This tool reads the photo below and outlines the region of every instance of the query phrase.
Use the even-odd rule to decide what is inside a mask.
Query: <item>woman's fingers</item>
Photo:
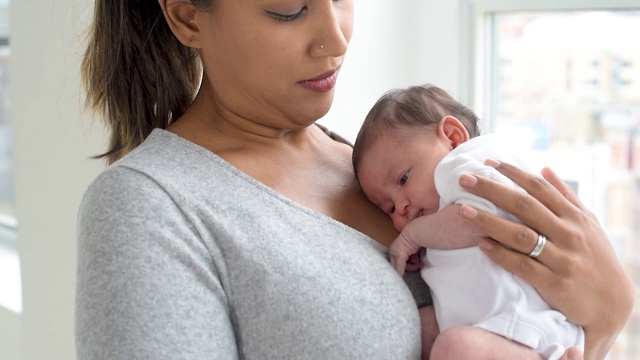
[[[591,219],[597,221],[596,217],[590,210],[586,208],[575,193],[572,188],[567,185],[554,171],[549,168],[543,168],[541,171],[542,176],[555,188],[559,191],[562,196],[579,209],[584,213],[588,215]]]
[[[557,268],[563,260],[563,254],[557,254],[558,248],[548,240],[536,260],[527,255],[532,251],[538,240],[537,233],[523,225],[506,220],[475,209],[467,205],[462,205],[461,212],[464,217],[473,221],[476,226],[483,231],[492,239],[500,239],[501,244],[508,244],[506,248],[495,241],[488,239],[481,240],[480,247],[491,259],[509,271],[523,278],[537,288],[553,274],[552,269]]]
[[[511,251],[498,243],[490,239],[485,239],[480,242],[480,247],[487,256],[494,261],[510,272],[520,277],[537,289],[548,285],[549,280],[555,278],[554,272],[550,268],[539,262],[523,254],[517,252]]]
[[[582,209],[582,206],[573,192],[557,175],[548,169],[546,173],[551,176],[553,183],[550,183],[546,177],[532,174],[510,164],[499,162],[495,160],[486,160],[486,164],[493,167],[498,171],[512,180],[524,189],[529,194],[552,212],[561,217],[571,212],[573,206],[577,206]],[[525,197],[522,200],[524,206],[531,200]],[[575,200],[577,204],[570,201]],[[486,197],[488,199],[493,201],[493,199]],[[510,209],[504,209],[510,211]]]
[[[498,240],[486,239],[481,240],[479,244],[481,250],[493,261],[510,272],[520,277],[530,284],[539,292],[552,308],[561,310],[571,320],[581,325],[592,323],[589,307],[594,305],[581,302],[575,303],[577,296],[574,290],[577,285],[584,296],[595,291],[594,284],[584,283],[588,277],[592,277],[591,270],[586,270],[581,262],[576,263],[575,255],[572,251],[566,252],[561,250],[552,242],[548,241],[537,259],[533,259],[527,255],[537,241],[537,235],[531,236],[522,236],[528,231],[535,234],[532,230],[528,229],[523,225],[509,222],[503,219],[485,212],[476,210],[464,204],[461,211],[463,216],[471,220],[473,224],[486,231],[491,238]],[[502,245],[506,243],[520,244],[520,249],[524,249],[525,243],[528,250],[521,250],[511,249]]]
[[[552,307],[564,313],[569,320],[584,327],[588,339],[599,339],[589,341],[589,356],[605,354],[610,344],[604,342],[611,340],[610,334],[616,334],[626,322],[634,304],[634,292],[633,284],[621,265],[607,236],[594,215],[586,210],[570,188],[551,171],[547,169],[542,172],[542,176],[535,176],[510,165],[489,162],[496,169],[524,188],[528,193],[512,187],[501,185],[489,179],[473,175],[463,175],[460,179],[460,185],[469,192],[487,199],[520,219],[524,224],[512,223],[497,216],[476,210],[468,206],[461,206],[461,214],[475,226],[496,241],[486,239],[479,243],[485,254],[498,264],[529,282]],[[548,240],[536,260],[528,256],[538,240],[538,233],[545,235]]]
[[[466,190],[476,195],[484,198],[492,202],[497,206],[512,214],[524,223],[528,224],[531,229],[544,235],[549,239],[556,238],[559,234],[555,233],[560,227],[558,216],[557,216],[538,200],[525,192],[517,190],[510,186],[498,183],[485,178],[474,175],[464,174],[460,179],[461,186]],[[530,252],[534,245],[538,234],[528,233],[529,243],[525,242],[527,234],[517,232],[516,236],[507,237],[505,240],[510,242],[504,242],[501,237],[492,237],[498,240],[508,247],[513,248],[525,253]],[[561,198],[560,193],[554,190],[556,195]],[[520,231],[525,231],[520,226]]]
[[[559,191],[562,196],[568,200],[573,204],[580,208],[584,208],[584,207],[575,194],[571,188],[553,171],[549,168],[546,167],[541,170],[541,173],[546,180],[555,188]]]
[[[565,352],[560,359],[561,360],[583,360],[584,358],[581,350],[577,348],[570,348],[565,351]]]

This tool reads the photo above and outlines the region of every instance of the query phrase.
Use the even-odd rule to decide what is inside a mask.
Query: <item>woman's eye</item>
[[[399,181],[400,185],[405,185],[409,178],[409,172],[405,172],[402,176]]]
[[[306,13],[307,9],[306,5],[302,9],[295,13],[288,14],[284,14],[267,10],[266,12],[275,19],[280,22],[289,22],[301,19]]]

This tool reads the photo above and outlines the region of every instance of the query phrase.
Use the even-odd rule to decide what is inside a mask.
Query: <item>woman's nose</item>
[[[343,9],[333,4],[330,0],[326,6],[321,9],[321,16],[318,17],[318,37],[317,44],[313,44],[313,48],[320,53],[330,53],[334,56],[342,56],[346,51],[350,41],[353,29],[352,9]]]

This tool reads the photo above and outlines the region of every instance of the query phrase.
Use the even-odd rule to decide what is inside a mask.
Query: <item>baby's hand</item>
[[[407,236],[406,231],[403,230],[400,234],[389,247],[389,254],[390,262],[400,275],[404,275],[405,270],[415,271],[420,267],[419,254],[421,247],[418,245]],[[417,264],[415,259],[416,255],[418,257]],[[408,263],[410,257],[414,258]]]
[[[410,272],[414,272],[419,270],[422,268],[421,255],[421,250],[409,256],[408,262],[407,260],[405,271]]]

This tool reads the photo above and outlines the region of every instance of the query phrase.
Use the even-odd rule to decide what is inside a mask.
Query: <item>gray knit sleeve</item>
[[[404,276],[404,280],[411,292],[418,307],[429,306],[433,305],[432,299],[430,295],[429,288],[426,283],[421,276],[419,270],[414,272],[407,272]]]
[[[78,219],[78,255],[76,309],[77,359],[233,359],[238,357],[235,337],[224,288],[217,271],[219,264],[212,260],[211,249],[206,248],[175,202],[157,183],[140,173],[120,166],[108,170],[99,176],[87,191],[82,201]]]

